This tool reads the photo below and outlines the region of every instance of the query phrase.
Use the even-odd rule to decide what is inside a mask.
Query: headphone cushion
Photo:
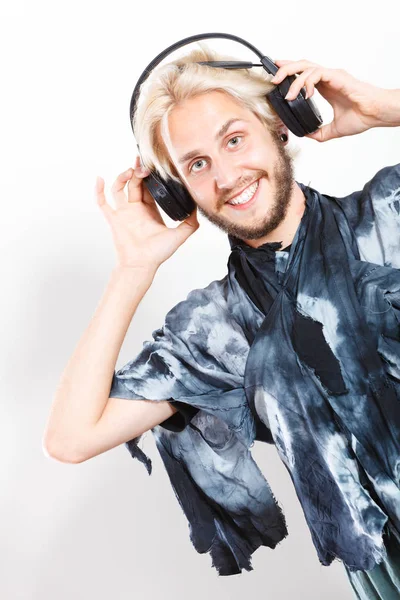
[[[289,130],[297,136],[301,137],[316,130],[322,121],[316,108],[310,99],[306,99],[300,94],[299,98],[290,102],[283,97],[277,85],[272,91],[267,94],[267,99],[283,122],[287,126]]]
[[[143,181],[152,197],[161,208],[172,220],[182,221],[188,217],[195,208],[195,202],[183,185],[171,179],[165,181],[155,173],[153,171],[149,176],[145,177]]]

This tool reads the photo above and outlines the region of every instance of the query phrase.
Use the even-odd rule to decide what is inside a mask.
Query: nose
[[[236,183],[239,179],[241,175],[241,172],[238,166],[239,165],[235,165],[233,160],[228,158],[223,159],[219,158],[213,160],[213,177],[217,188],[220,189],[230,188],[234,187]]]

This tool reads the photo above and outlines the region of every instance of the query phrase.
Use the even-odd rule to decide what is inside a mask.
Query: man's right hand
[[[141,268],[155,272],[161,264],[165,261],[198,229],[197,207],[187,219],[174,228],[169,228],[165,224],[155,201],[143,184],[143,178],[149,175],[149,171],[140,167],[140,160],[137,156],[135,168],[120,174],[115,181],[111,189],[116,208],[114,209],[108,204],[104,192],[104,180],[99,177],[96,183],[96,196],[97,202],[111,228],[117,255],[117,266],[127,268]],[[128,189],[127,196],[124,190],[126,184]]]

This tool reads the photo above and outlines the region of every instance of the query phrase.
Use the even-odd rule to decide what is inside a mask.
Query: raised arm
[[[111,227],[117,254],[117,262],[104,293],[88,326],[84,332],[66,366],[58,384],[43,438],[43,448],[47,454],[63,462],[81,462],[93,452],[94,434],[103,436],[98,449],[102,451],[138,435],[144,427],[150,428],[166,419],[177,411],[167,402],[156,403],[141,400],[137,409],[131,407],[136,402],[127,402],[125,418],[114,416],[106,408],[115,367],[124,338],[137,307],[151,285],[158,268],[198,227],[196,211],[175,229],[166,227],[153,199],[142,184],[142,179],[148,172],[139,170],[138,161],[135,171],[131,169],[118,177],[112,188],[116,209],[112,208],[106,201],[104,193],[104,181],[99,179],[96,191],[98,203]],[[106,440],[103,425],[107,420],[110,428],[115,427],[114,438]],[[111,399],[114,406],[122,407],[123,400]],[[128,198],[123,190],[128,181]],[[101,427],[97,427],[104,412],[104,417]],[[125,431],[117,430],[118,422]],[[125,420],[129,413],[131,420]],[[143,412],[147,406],[147,415]]]

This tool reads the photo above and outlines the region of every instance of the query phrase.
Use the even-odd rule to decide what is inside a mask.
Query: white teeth
[[[242,204],[249,201],[254,195],[258,187],[259,181],[256,181],[243,192],[233,200],[227,202],[228,204],[235,205]]]

